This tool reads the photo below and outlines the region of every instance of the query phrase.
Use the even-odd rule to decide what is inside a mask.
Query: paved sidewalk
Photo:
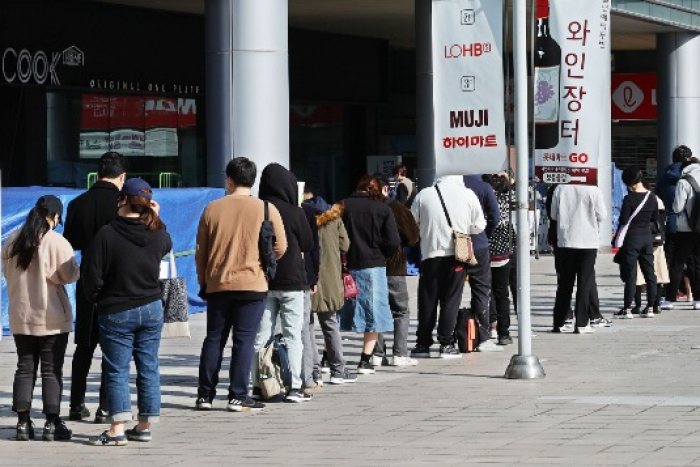
[[[279,465],[396,466],[485,464],[490,466],[537,465],[571,465],[700,466],[700,349],[700,313],[685,305],[652,319],[617,320],[612,328],[596,330],[594,335],[549,334],[555,286],[552,257],[533,261],[533,348],[545,367],[547,378],[536,381],[509,381],[502,378],[511,355],[517,351],[517,343],[502,354],[470,354],[459,360],[422,360],[417,368],[382,368],[376,375],[361,377],[357,384],[322,388],[309,404],[278,404],[259,414],[226,413],[224,399],[217,399],[213,412],[192,411],[197,380],[198,356],[205,328],[204,315],[196,315],[191,322],[193,339],[164,341],[161,351],[163,394],[163,418],[154,431],[154,442],[116,448],[85,446],[86,436],[96,434],[104,427],[86,423],[69,423],[75,434],[73,442],[11,442],[16,418],[10,411],[15,356],[12,338],[0,340],[0,466],[40,465],[61,466]],[[602,307],[607,316],[620,305],[622,288],[609,255],[599,257],[598,277]],[[347,359],[355,362],[359,354],[360,336],[346,335]],[[98,375],[91,374],[89,408],[95,410]],[[71,346],[67,357],[65,394],[69,394]],[[414,314],[416,280],[410,281]],[[36,390],[35,408],[42,407]],[[39,413],[35,411],[37,425],[42,425]],[[228,379],[223,377],[221,394]],[[97,358],[92,368],[100,368]]]

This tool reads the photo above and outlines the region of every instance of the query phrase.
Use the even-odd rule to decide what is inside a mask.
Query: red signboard
[[[656,73],[638,73],[636,74],[613,74],[611,83],[612,99],[612,120],[655,120],[657,117],[657,87],[658,77]]]

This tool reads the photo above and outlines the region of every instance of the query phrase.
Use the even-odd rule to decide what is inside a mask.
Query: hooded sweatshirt
[[[663,202],[668,215],[666,226],[666,234],[675,234],[677,231],[677,214],[673,212],[673,204],[675,197],[676,187],[682,175],[682,162],[675,162],[667,167],[664,173],[659,179],[655,188],[655,193]]]
[[[287,250],[283,257],[278,260],[275,278],[269,284],[269,291],[298,291],[305,290],[309,287],[303,255],[311,252],[314,246],[311,229],[307,218],[298,202],[298,185],[296,177],[288,170],[278,164],[274,163],[268,165],[262,172],[259,191],[259,198],[267,201],[274,205],[279,212],[283,222],[287,241]]]
[[[691,185],[688,181],[683,179],[683,177],[693,177],[700,186],[700,164],[691,164],[682,170],[682,177],[677,184],[675,192],[675,198],[672,205],[672,211],[677,214],[677,232],[691,232],[689,221],[693,207],[696,201],[696,195]]]
[[[81,275],[85,297],[90,303],[96,303],[98,314],[114,314],[148,304],[162,298],[162,293],[159,278],[161,260],[172,248],[172,241],[165,229],[151,231],[136,219],[123,217],[119,217],[98,232],[84,257],[81,266]]]

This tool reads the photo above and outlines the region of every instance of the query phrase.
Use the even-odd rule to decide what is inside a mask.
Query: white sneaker
[[[479,352],[503,352],[504,350],[503,346],[499,346],[492,341],[490,340],[480,344],[477,348],[478,353]]]
[[[660,308],[663,310],[672,310],[674,309],[674,305],[673,302],[668,302],[670,301],[663,300],[660,304]]]
[[[695,301],[693,304],[693,310],[700,310],[700,303],[699,301]]]
[[[374,366],[382,366],[382,362],[383,358],[384,357],[380,356],[373,355],[371,358],[371,364]]]
[[[490,331],[490,338],[493,339],[498,339],[498,334],[497,330],[492,328]]]
[[[395,356],[392,358],[391,365],[394,366],[417,366],[419,362],[415,359],[408,356]]]
[[[587,327],[577,327],[577,333],[580,334],[591,334],[595,332],[593,328],[589,325],[585,326]]]

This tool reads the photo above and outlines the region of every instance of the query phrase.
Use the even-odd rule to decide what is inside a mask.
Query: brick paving
[[[204,314],[191,317],[192,340],[165,340],[161,348],[163,396],[163,416],[151,443],[132,443],[122,448],[85,446],[86,437],[98,433],[103,427],[88,423],[68,422],[74,433],[73,442],[13,442],[15,417],[10,408],[15,356],[11,337],[0,340],[0,466],[48,465],[77,467],[98,465],[123,466],[289,465],[377,466],[462,465],[700,466],[700,374],[699,369],[700,313],[685,304],[652,320],[615,321],[613,328],[599,329],[592,335],[549,334],[555,287],[552,257],[533,260],[533,348],[545,367],[547,378],[536,381],[508,381],[502,377],[511,355],[517,351],[517,342],[501,354],[469,354],[458,360],[423,360],[414,368],[382,368],[376,375],[361,377],[357,384],[322,388],[309,404],[274,404],[261,414],[226,413],[224,399],[218,399],[212,412],[197,412],[192,409],[197,381],[198,356],[205,329]],[[609,254],[599,257],[598,276],[601,304],[607,316],[620,305],[622,288]],[[358,360],[360,336],[348,334],[345,342],[348,361]],[[98,375],[90,375],[88,406],[95,411]],[[67,354],[65,396],[69,394],[71,345]],[[410,285],[414,315],[417,279],[411,278]],[[222,388],[227,384],[226,365],[222,373]],[[38,388],[35,395],[35,409],[41,406]],[[40,414],[35,410],[37,425],[41,425]]]

